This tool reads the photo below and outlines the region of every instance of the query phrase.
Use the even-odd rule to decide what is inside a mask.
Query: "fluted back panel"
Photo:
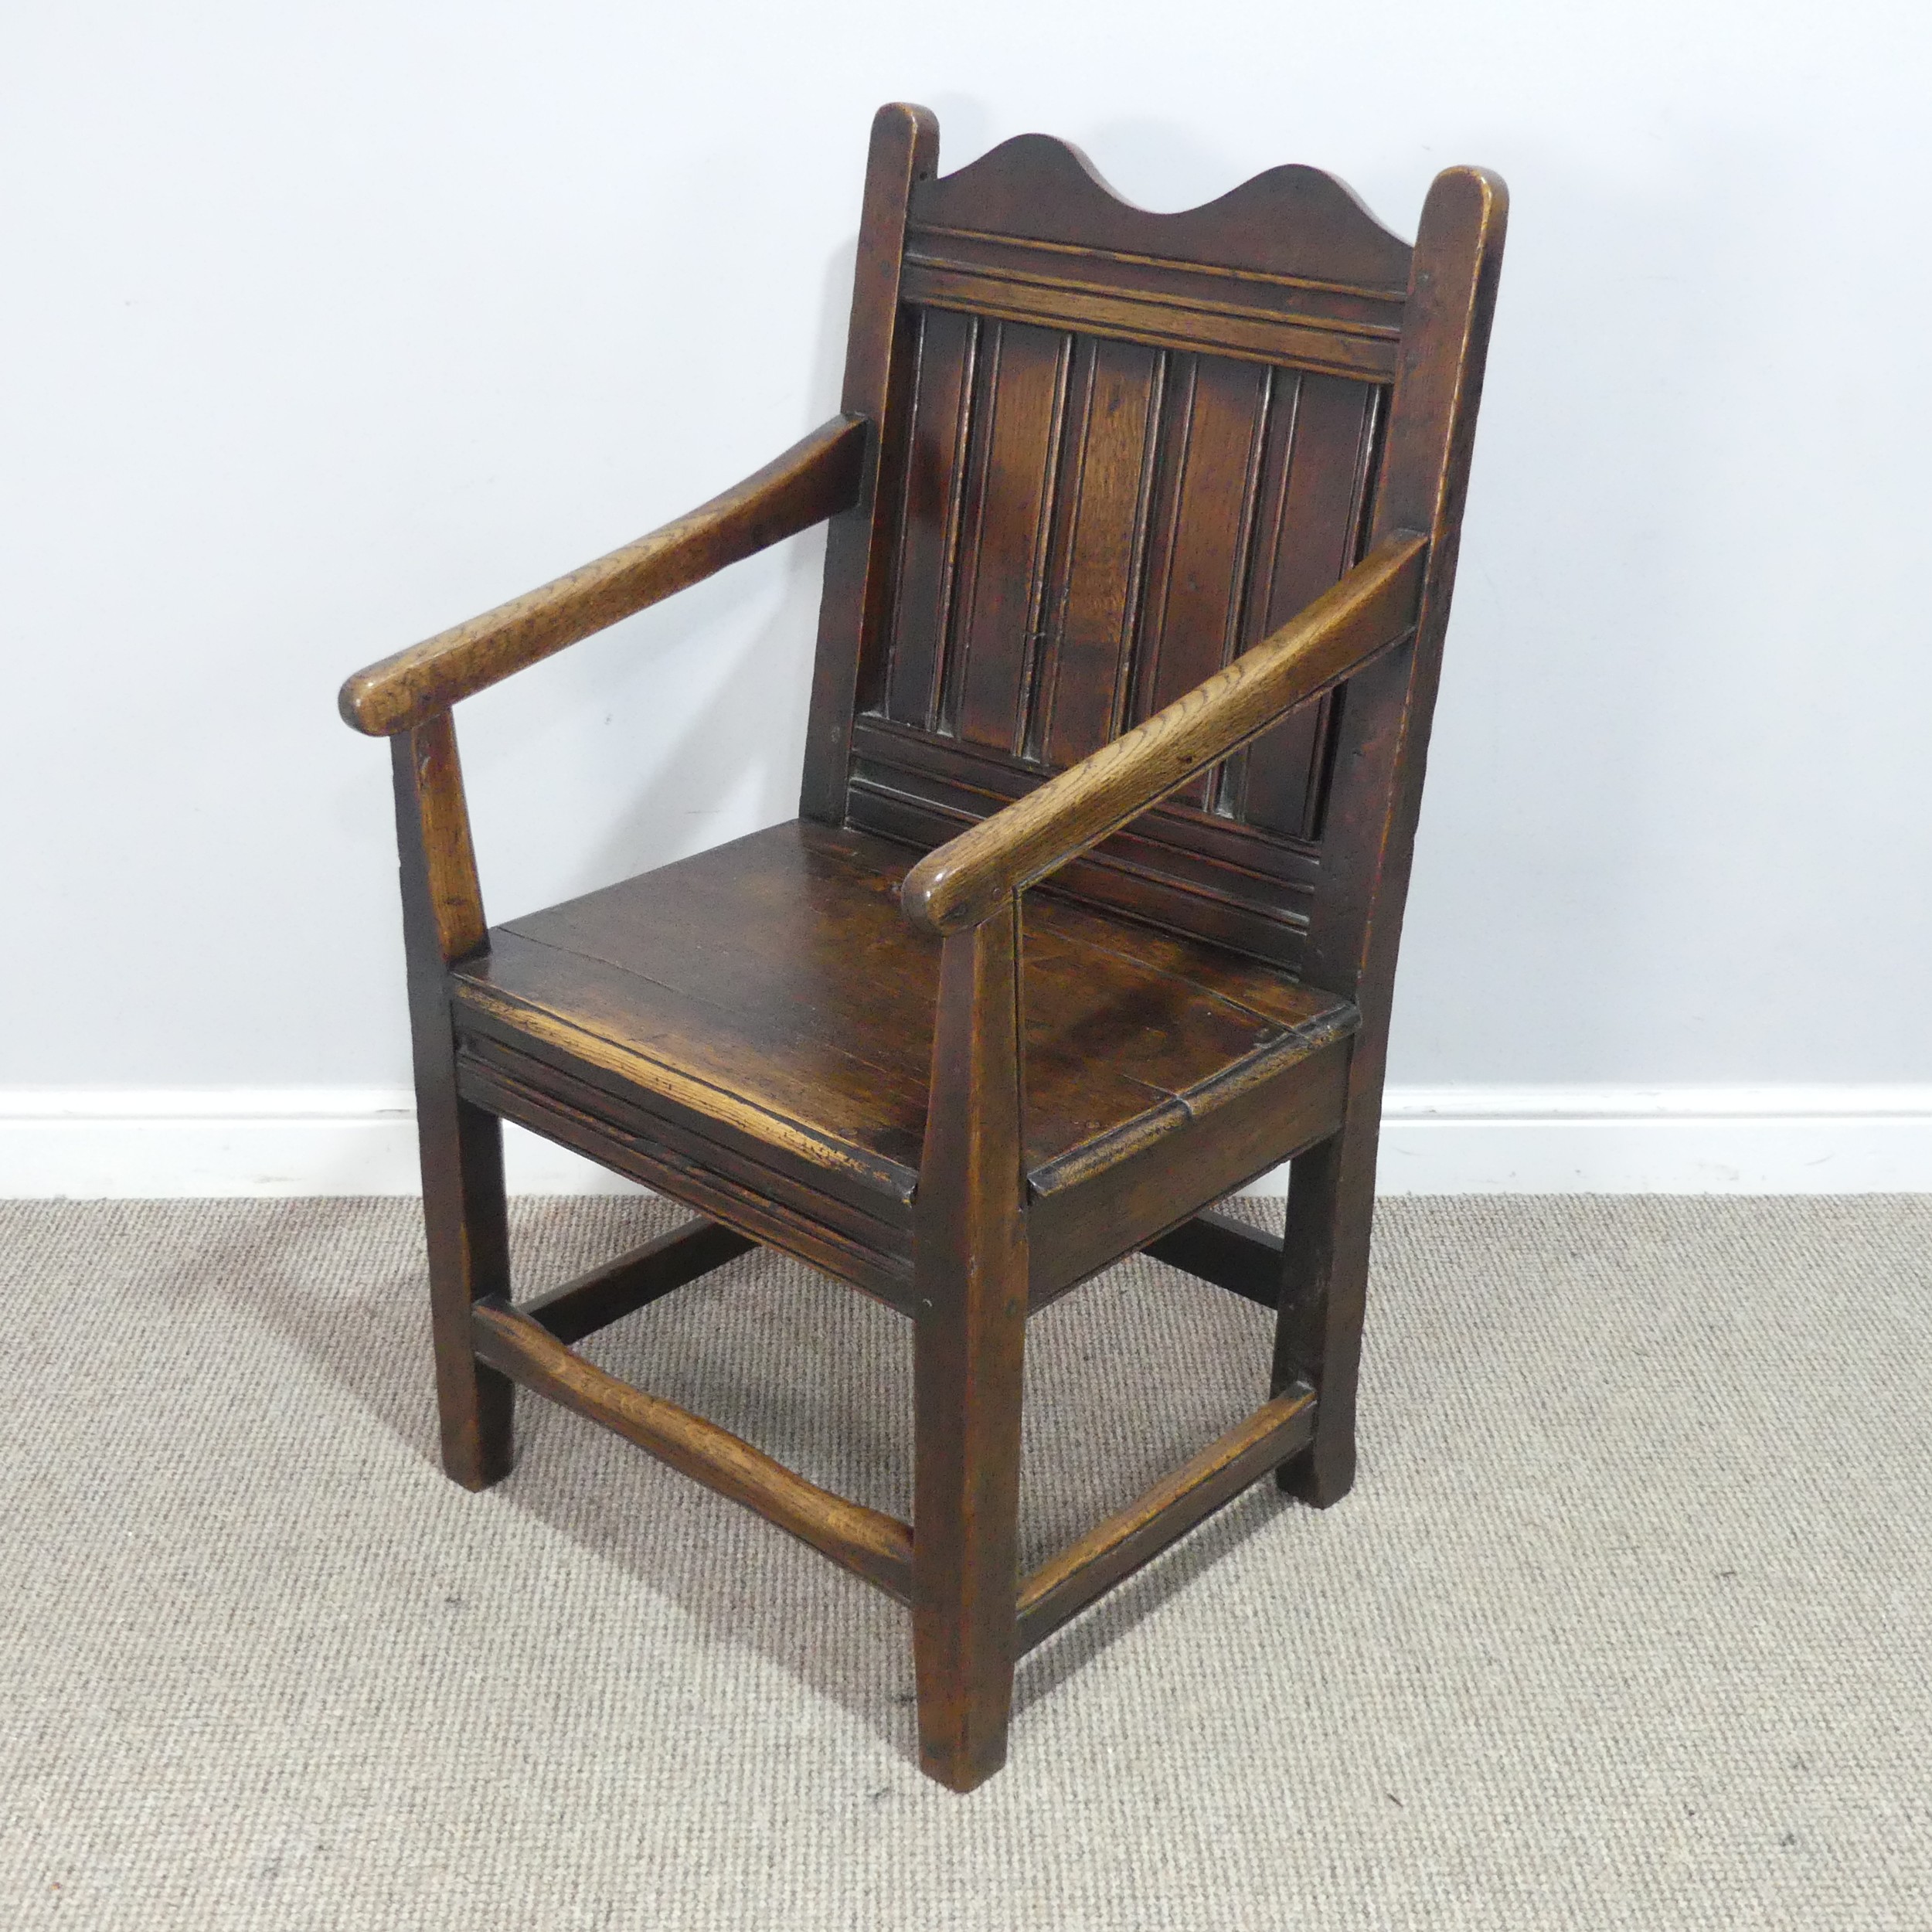
[[[1120,203],[1063,145],[1029,136],[916,192],[901,288],[915,320],[885,471],[901,495],[882,631],[864,653],[850,811],[854,821],[930,845],[1008,801],[1179,696],[1302,608],[1359,556],[1371,512],[1381,431],[1400,333],[1408,253],[1328,177],[1302,168],[1276,169],[1202,210],[1159,216]],[[1292,964],[1321,834],[1333,705],[1309,706],[1063,879],[1083,897],[1132,900],[1142,914]]]

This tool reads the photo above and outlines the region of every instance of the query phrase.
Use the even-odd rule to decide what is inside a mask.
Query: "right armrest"
[[[370,735],[388,736],[414,728],[463,699],[772,544],[851,507],[858,498],[867,431],[866,419],[849,415],[834,418],[746,480],[691,513],[562,578],[358,672],[342,685],[338,705],[345,723]]]
[[[1290,709],[1333,686],[1413,629],[1429,553],[1427,539],[1412,532],[1393,532],[1300,614],[1155,716],[926,855],[907,873],[901,890],[901,910],[917,929],[940,936],[986,919],[1012,895],[1079,855],[1277,722]]]

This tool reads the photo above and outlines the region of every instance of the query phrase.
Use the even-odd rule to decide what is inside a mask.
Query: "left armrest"
[[[1012,895],[1071,859],[1267,729],[1288,711],[1349,676],[1369,658],[1408,634],[1415,623],[1429,547],[1426,537],[1403,531],[1389,537],[1294,619],[1165,709],[926,856],[906,876],[901,906],[916,927],[939,935],[983,921]]]
[[[342,689],[338,705],[345,722],[369,735],[391,735],[417,727],[463,699],[789,536],[849,508],[857,500],[868,430],[866,419],[847,414],[823,424],[761,470],[688,515],[550,583],[352,675]]]

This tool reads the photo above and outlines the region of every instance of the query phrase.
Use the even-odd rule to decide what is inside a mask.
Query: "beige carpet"
[[[416,1219],[406,1202],[32,1205],[0,1208],[5,1345],[0,1389],[0,1924],[81,1928],[1661,1928],[1932,1927],[1932,1200],[1396,1202],[1381,1223],[1359,1488],[1325,1515],[1255,1491],[1025,1665],[1009,1770],[966,1800],[928,1785],[914,1768],[903,1614],[786,1538],[579,1420],[526,1398],[523,1462],[492,1495],[465,1495],[434,1470]],[[792,1267],[751,1257],[589,1345],[607,1364],[730,1424],[821,1480],[896,1511],[906,1508],[907,1342],[898,1318]],[[1140,1263],[1056,1306],[1032,1326],[1026,1541],[1044,1554],[1251,1406],[1263,1393],[1267,1319],[1249,1305]],[[518,1225],[532,1288],[666,1223],[650,1203],[525,1204]]]

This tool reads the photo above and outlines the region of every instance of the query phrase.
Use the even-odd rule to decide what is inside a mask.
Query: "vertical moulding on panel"
[[[1076,336],[1070,384],[1061,486],[1056,493],[1039,654],[1029,692],[1023,747],[1028,758],[1059,769],[1075,762],[1118,736],[1124,724],[1131,645],[1142,587],[1165,353],[1139,344]]]
[[[1359,558],[1367,524],[1383,391],[1376,385],[1333,376],[1302,375],[1280,478],[1256,548],[1244,649],[1287,621],[1338,580]],[[1258,828],[1304,839],[1317,836],[1334,704],[1324,698],[1297,710],[1243,753],[1239,816]]]
[[[975,371],[982,328],[980,319],[938,309],[921,313],[903,512],[895,572],[885,711],[892,720],[929,731],[936,723],[947,635],[952,624]]]

